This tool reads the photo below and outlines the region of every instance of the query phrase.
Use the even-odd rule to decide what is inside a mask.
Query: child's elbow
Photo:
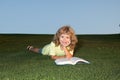
[[[73,55],[67,55],[67,56],[65,57],[69,59],[73,57]]]

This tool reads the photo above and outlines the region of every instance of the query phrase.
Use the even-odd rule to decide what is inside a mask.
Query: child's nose
[[[62,40],[66,41],[68,39],[65,38]]]

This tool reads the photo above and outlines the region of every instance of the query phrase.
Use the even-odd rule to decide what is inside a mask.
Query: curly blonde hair
[[[60,35],[62,34],[66,34],[70,35],[70,38],[71,42],[69,46],[70,50],[69,48],[70,52],[72,49],[73,51],[75,47],[77,42],[78,42],[78,40],[76,36],[74,31],[70,26],[66,25],[67,26],[63,26],[59,29],[58,30],[54,36],[53,41],[57,47],[60,43],[59,40]]]

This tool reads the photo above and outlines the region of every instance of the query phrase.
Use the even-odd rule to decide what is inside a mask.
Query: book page
[[[55,62],[57,65],[62,65],[69,64],[73,64],[71,60],[67,58],[59,58],[61,59],[56,59]]]
[[[81,58],[77,57],[72,57],[71,59],[65,58],[56,59],[55,62],[57,65],[62,65],[69,64],[74,65],[78,63],[85,63],[89,64],[89,62]]]
[[[80,63],[88,63],[89,65],[89,62],[88,61],[78,57],[72,57],[71,60],[73,64],[75,64],[79,62]]]

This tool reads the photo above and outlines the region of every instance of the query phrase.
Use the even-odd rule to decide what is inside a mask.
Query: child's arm
[[[73,58],[73,54],[70,53],[66,47],[63,47],[63,49],[66,55],[66,58],[70,59],[72,56]]]
[[[51,59],[55,59],[53,60],[61,58],[65,58],[67,56],[51,56]]]
[[[66,47],[62,47],[63,51],[64,49],[65,55],[66,56],[59,56],[53,55],[55,56],[51,55],[52,60],[53,59],[57,59],[62,58],[66,58],[71,59],[69,58],[73,57],[73,54],[70,53]]]

